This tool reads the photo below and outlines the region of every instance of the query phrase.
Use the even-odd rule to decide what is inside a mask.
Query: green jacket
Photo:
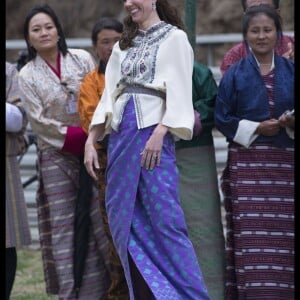
[[[194,109],[200,113],[200,117],[202,126],[202,131],[199,136],[193,136],[192,140],[188,141],[180,140],[176,142],[176,149],[182,148],[193,147],[204,145],[213,145],[212,129],[214,128],[214,110],[217,91],[218,88],[212,73],[210,69],[206,66],[202,64],[195,61],[194,64],[192,82],[193,80],[193,103]]]

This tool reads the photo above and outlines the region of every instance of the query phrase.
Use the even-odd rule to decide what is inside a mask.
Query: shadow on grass
[[[39,250],[23,249],[17,251],[17,270],[14,284],[10,299],[11,300],[54,300],[59,298],[53,296],[48,296],[45,291],[45,286],[42,265],[41,253]]]

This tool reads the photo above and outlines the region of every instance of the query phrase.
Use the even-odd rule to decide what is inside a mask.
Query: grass
[[[17,268],[15,280],[13,288],[11,295],[10,300],[53,300],[58,298],[56,297],[50,297],[46,295],[45,288],[44,278],[42,266],[41,252],[38,250],[25,249],[23,250],[18,250],[17,255]]]

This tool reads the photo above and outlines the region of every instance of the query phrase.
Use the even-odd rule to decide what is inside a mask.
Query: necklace
[[[259,68],[262,75],[266,75],[270,72],[272,67],[272,63],[259,63]]]

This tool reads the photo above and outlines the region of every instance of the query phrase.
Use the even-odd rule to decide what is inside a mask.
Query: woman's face
[[[246,39],[255,55],[260,55],[258,56],[266,55],[272,53],[277,41],[277,32],[275,24],[273,19],[262,13],[259,13],[250,20],[249,25],[246,36]]]
[[[157,0],[124,0],[124,7],[125,9],[129,14],[132,18],[133,21],[138,24],[140,29],[145,30],[155,23],[153,23],[157,16],[156,11],[153,7],[153,2],[155,5],[156,1]]]
[[[53,21],[50,16],[44,13],[38,13],[32,17],[29,23],[28,30],[28,36],[29,44],[36,49],[37,53],[48,51],[52,49],[57,49],[58,47],[57,43],[59,39],[57,29]]]
[[[98,33],[97,38],[97,42],[95,46],[95,49],[97,53],[98,57],[106,63],[107,63],[110,56],[112,52],[112,49],[115,43],[120,40],[121,33],[118,32],[112,29],[103,29]]]

